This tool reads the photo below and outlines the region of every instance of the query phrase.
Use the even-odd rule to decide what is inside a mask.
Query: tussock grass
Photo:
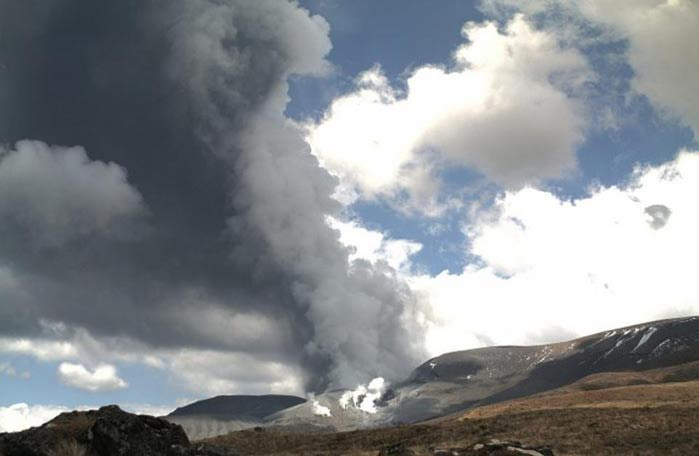
[[[86,456],[87,450],[84,446],[79,444],[73,439],[68,439],[60,442],[58,445],[48,452],[48,456]]]
[[[94,412],[87,411],[89,412],[72,412],[61,415],[49,423],[49,425],[54,432],[59,436],[68,440],[76,440],[80,441],[86,434],[89,429],[94,423],[96,418]]]

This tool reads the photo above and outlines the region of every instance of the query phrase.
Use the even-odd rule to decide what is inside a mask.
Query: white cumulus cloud
[[[195,393],[208,396],[224,394],[282,394],[303,395],[304,374],[298,366],[278,360],[271,360],[244,353],[235,353],[212,350],[184,349],[166,356],[168,367],[177,381],[186,389]]]
[[[656,166],[639,166],[624,185],[591,188],[587,197],[566,200],[549,191],[530,187],[503,193],[492,206],[473,208],[470,219],[464,223],[464,232],[468,240],[467,254],[475,260],[458,273],[443,272],[434,276],[411,272],[409,258],[400,272],[420,299],[422,312],[415,318],[427,327],[425,345],[431,355],[489,345],[532,344],[559,341],[608,329],[662,318],[699,314],[694,263],[699,256],[699,213],[695,199],[699,192],[699,152],[683,150],[672,161]],[[385,233],[361,228],[378,240],[373,246],[395,242]],[[342,240],[361,253],[367,250],[356,247],[363,237],[343,236]],[[344,398],[348,405],[354,397],[360,402],[364,391],[361,387]],[[387,256],[385,251],[368,249],[368,258]]]
[[[394,269],[400,271],[410,267],[410,257],[423,249],[421,244],[413,241],[402,239],[392,239],[379,232],[365,228],[357,221],[342,221],[329,217],[328,222],[330,226],[340,232],[340,241],[345,245],[351,248],[352,252],[349,256],[350,261],[361,259],[374,263],[381,261],[385,262]]]
[[[4,406],[0,407],[0,432],[17,432],[32,427],[39,426],[52,419],[61,413],[69,411],[68,407],[49,405],[29,405],[25,403],[19,403],[8,406]]]
[[[74,357],[77,352],[75,346],[69,342],[65,341],[52,341],[44,340],[22,339],[0,338],[0,352],[29,355],[43,361],[57,360]]]
[[[504,194],[493,207],[477,211],[465,230],[470,242],[470,252],[480,258],[480,264],[471,264],[459,274],[444,272],[435,277],[423,276],[411,278],[412,287],[427,296],[430,329],[427,336],[428,350],[434,354],[489,344],[526,344],[555,341],[616,327],[661,318],[699,313],[693,265],[699,255],[699,214],[695,199],[699,192],[699,153],[682,151],[674,161],[658,166],[639,167],[625,186],[597,187],[585,198],[567,201],[547,191],[530,188]]]
[[[462,30],[467,42],[455,51],[453,68],[426,66],[416,68],[407,79],[405,91],[393,87],[377,66],[359,76],[356,90],[335,100],[319,122],[309,124],[307,137],[314,153],[325,167],[341,179],[345,196],[352,187],[364,198],[387,197],[396,198],[407,192],[415,209],[434,214],[441,210],[437,201],[440,186],[436,175],[443,166],[463,166],[475,169],[501,185],[516,187],[543,179],[561,177],[576,167],[575,148],[582,139],[585,124],[578,105],[569,95],[580,87],[590,76],[586,61],[577,51],[560,48],[553,35],[534,29],[523,16],[516,16],[502,32],[492,23],[467,23]]]
[[[222,394],[250,393],[261,394],[273,393],[304,394],[304,371],[292,362],[286,362],[275,352],[277,345],[272,344],[266,352],[258,353],[254,356],[246,353],[194,348],[178,349],[155,348],[126,338],[96,338],[85,330],[44,322],[45,337],[33,339],[0,338],[0,353],[29,356],[43,362],[64,361],[59,367],[58,377],[64,384],[90,390],[111,388],[116,389],[128,386],[125,381],[119,378],[113,364],[126,363],[142,365],[167,372],[178,386],[200,397]],[[223,320],[212,327],[216,331],[228,321],[235,328],[246,323],[259,331],[270,329],[265,323],[250,315],[241,314],[239,319],[231,319],[224,315],[220,316]],[[240,334],[244,340],[252,336],[246,334]],[[92,371],[84,366],[99,366]],[[275,331],[281,329],[271,326]],[[250,332],[250,327],[243,332]]]
[[[57,373],[59,380],[64,384],[68,386],[93,392],[109,391],[123,389],[128,386],[127,382],[122,379],[118,376],[117,370],[114,366],[106,364],[99,365],[93,371],[81,364],[75,363],[64,362],[59,365]]]
[[[699,91],[699,52],[695,44],[699,41],[699,4],[694,0],[657,0],[629,2],[621,2],[606,0],[589,0],[580,6],[586,14],[595,19],[618,29],[629,41],[629,62],[635,70],[633,85],[638,92],[647,96],[653,103],[672,116],[678,118],[693,129],[695,135],[699,137],[699,106],[696,102],[696,95]]]
[[[628,61],[634,72],[632,87],[636,92],[646,96],[662,112],[692,128],[696,137],[699,132],[699,106],[696,102],[696,95],[699,91],[699,78],[695,77],[699,69],[699,52],[696,47],[699,37],[699,3],[694,0],[554,0],[484,0],[485,8],[492,12],[503,6],[517,9],[532,14],[548,13],[561,6],[569,15],[557,15],[564,18],[565,24],[554,23],[550,31],[570,35],[569,23],[571,17],[605,27],[613,39],[621,38],[628,41]],[[571,36],[561,36],[570,40]]]

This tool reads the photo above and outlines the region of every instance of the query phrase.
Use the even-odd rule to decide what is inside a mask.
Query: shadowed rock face
[[[135,415],[122,411],[118,406],[107,406],[95,411],[64,413],[42,426],[13,434],[0,434],[0,456],[52,456],[57,455],[114,456],[236,456],[236,451],[203,444],[191,445],[187,436],[181,426],[162,419],[143,415]]]
[[[98,454],[102,456],[117,456],[140,453],[144,455],[177,454],[172,450],[177,447],[182,448],[189,447],[189,441],[182,427],[162,419],[149,416],[138,416],[127,413],[115,406],[108,406],[100,409],[94,423],[88,431],[88,437],[91,453]]]

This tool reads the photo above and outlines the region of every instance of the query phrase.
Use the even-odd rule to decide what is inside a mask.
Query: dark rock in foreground
[[[191,445],[181,426],[169,422],[163,419],[142,415],[136,415],[125,412],[116,406],[105,406],[96,411],[64,413],[42,426],[11,434],[0,434],[0,456],[237,456],[237,453],[229,449],[202,444]]]
[[[88,431],[88,438],[91,452],[103,456],[118,456],[135,454],[150,455],[161,455],[172,453],[172,449],[176,447],[186,448],[190,445],[189,441],[182,427],[162,419],[149,416],[139,416],[130,414],[123,411],[116,406],[108,406],[100,409],[94,423]]]

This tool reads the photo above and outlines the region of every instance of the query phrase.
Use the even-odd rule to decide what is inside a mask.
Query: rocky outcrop
[[[434,456],[520,456],[524,455],[533,456],[556,456],[551,448],[544,446],[529,446],[517,441],[508,441],[492,440],[486,443],[479,443],[467,448],[450,448],[446,449],[438,448],[430,448],[428,453]],[[378,456],[414,456],[416,453],[409,447],[402,443],[396,444],[384,447],[378,454]]]
[[[153,416],[136,415],[125,412],[116,406],[105,406],[96,411],[64,413],[40,427],[12,434],[0,434],[0,456],[237,456],[237,453],[229,449],[205,444],[191,444],[181,426]]]
[[[533,456],[556,456],[551,448],[544,446],[533,446],[525,445],[517,441],[505,441],[493,440],[486,443],[479,443],[470,448],[432,449],[432,455],[437,456],[520,456],[524,455]]]
[[[40,427],[12,434],[0,434],[0,456],[44,456],[51,455],[52,451],[57,450],[63,441],[62,439],[49,429],[44,427]]]
[[[165,420],[149,416],[139,416],[127,413],[116,406],[108,406],[100,409],[94,423],[88,431],[88,441],[92,453],[102,456],[123,456],[139,454],[143,456],[152,456],[169,454],[177,447],[185,448],[190,446],[187,436],[181,426],[169,422]]]

